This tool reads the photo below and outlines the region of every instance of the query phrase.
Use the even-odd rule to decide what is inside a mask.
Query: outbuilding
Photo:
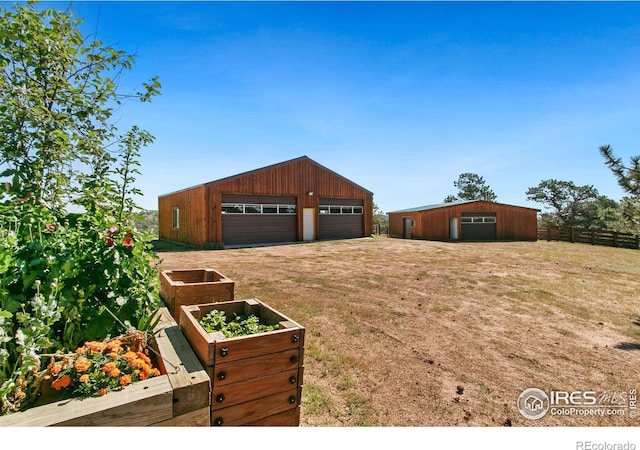
[[[369,236],[373,228],[373,193],[310,159],[307,155],[294,159],[163,195],[158,198],[159,228],[159,238],[198,247],[223,248],[304,241],[353,238]]]
[[[431,205],[389,212],[389,237],[446,241],[537,241],[537,215],[540,210],[532,208],[517,206],[479,200],[471,200]]]

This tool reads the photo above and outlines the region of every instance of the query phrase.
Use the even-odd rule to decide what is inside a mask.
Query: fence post
[[[575,242],[575,229],[574,227],[570,227],[570,242],[573,243]]]
[[[547,241],[551,241],[551,226],[549,225],[545,228],[547,228]]]
[[[591,241],[592,245],[595,245],[595,230],[592,229],[591,232]]]
[[[614,231],[613,234],[613,246],[616,247],[618,246],[618,233]]]

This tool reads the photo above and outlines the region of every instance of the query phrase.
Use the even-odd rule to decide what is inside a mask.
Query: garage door
[[[292,242],[297,240],[297,228],[296,201],[295,197],[253,196],[224,194],[222,198],[222,239],[225,246],[234,245],[245,245]]]
[[[319,239],[339,239],[363,237],[364,224],[363,203],[362,199],[339,199],[321,198],[319,209]]]
[[[461,239],[467,241],[482,241],[497,240],[496,213],[475,213],[473,214],[462,214],[461,222],[462,224],[462,235]]]

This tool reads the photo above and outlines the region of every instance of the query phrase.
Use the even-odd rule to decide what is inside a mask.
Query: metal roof
[[[463,201],[458,201],[446,203],[435,204],[417,207],[399,210],[389,212],[388,214],[397,213],[402,213],[417,212],[448,207],[464,204],[479,202],[494,203],[499,205],[510,206],[518,208],[533,209],[536,208],[522,207],[523,206],[510,205],[494,202],[490,202],[483,200],[461,200]]]

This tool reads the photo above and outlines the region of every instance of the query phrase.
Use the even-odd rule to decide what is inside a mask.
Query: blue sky
[[[158,195],[305,155],[374,192],[374,201],[384,212],[440,202],[448,195],[457,193],[453,183],[463,171],[481,175],[497,195],[498,202],[542,208],[526,199],[526,190],[549,178],[596,186],[600,193],[619,201],[624,194],[597,149],[608,143],[625,162],[640,151],[640,2],[123,2],[73,2],[76,15],[84,19],[84,32],[95,32],[108,45],[136,54],[136,65],[122,77],[122,89],[132,91],[153,75],[159,75],[163,93],[150,104],[130,103],[117,112],[120,126],[138,124],[156,137],[155,143],[144,149],[138,187],[145,193],[138,203],[146,209],[157,209]],[[49,7],[66,8],[69,3],[43,3]]]

